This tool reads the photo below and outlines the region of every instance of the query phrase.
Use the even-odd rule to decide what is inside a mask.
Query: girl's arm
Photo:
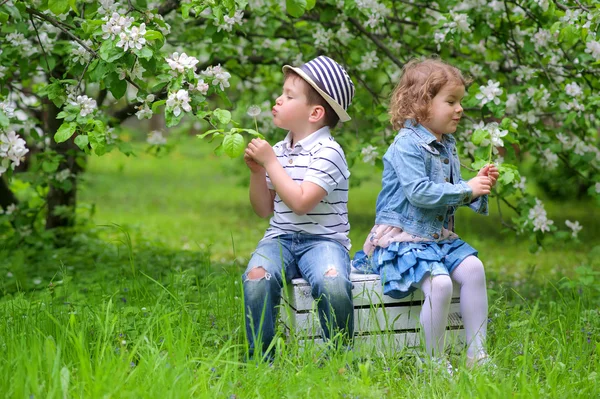
[[[464,181],[454,184],[448,182],[442,183],[434,183],[426,173],[425,157],[422,150],[417,143],[415,143],[407,137],[397,139],[392,146],[390,161],[394,168],[404,192],[410,203],[421,208],[436,208],[442,206],[457,206],[469,204],[480,193],[479,180],[478,181],[477,192],[474,194],[470,184]]]
[[[488,202],[488,195],[483,195],[466,204],[466,205],[477,213],[485,215],[489,215]],[[484,166],[478,173],[478,176],[488,176],[491,180],[491,186],[494,186],[499,176],[498,168],[495,165],[492,164]],[[462,177],[461,175],[461,182],[466,182]]]

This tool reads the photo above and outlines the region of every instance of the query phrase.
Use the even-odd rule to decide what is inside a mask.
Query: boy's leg
[[[457,266],[451,274],[452,279],[460,285],[460,307],[465,329],[467,344],[467,357],[474,358],[485,355],[485,344],[487,329],[488,307],[485,272],[482,262],[476,256],[468,256]]]
[[[262,356],[267,350],[274,336],[281,297],[281,291],[284,276],[281,270],[293,267],[294,260],[289,249],[289,240],[277,238],[269,240],[262,241],[254,252],[242,277],[244,293],[245,319],[246,330],[249,346],[250,357],[254,356],[255,350]],[[287,276],[292,279],[295,276]]]
[[[301,240],[300,249],[297,253],[299,257],[298,266],[301,274],[311,285],[313,298],[318,301],[319,316],[325,339],[329,339],[334,336],[336,332],[340,331],[346,334],[346,338],[353,338],[354,314],[352,294],[352,284],[349,279],[350,269],[350,261],[348,251],[336,241],[310,238]]]

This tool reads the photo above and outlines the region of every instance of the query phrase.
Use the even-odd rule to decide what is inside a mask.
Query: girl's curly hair
[[[423,60],[412,60],[405,65],[400,79],[391,96],[389,108],[390,119],[394,129],[401,129],[407,120],[414,120],[418,123],[426,122],[429,118],[432,100],[446,84],[451,83],[467,87],[471,80],[464,77],[461,71],[439,59],[431,58]]]

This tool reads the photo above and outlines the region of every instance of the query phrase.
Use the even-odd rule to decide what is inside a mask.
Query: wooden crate
[[[388,348],[392,346],[398,349],[405,347],[414,347],[419,345],[419,317],[423,300],[423,296],[420,290],[403,299],[395,299],[383,294],[379,275],[352,273],[350,277],[353,284],[355,340],[355,344],[366,344]],[[287,287],[287,291],[283,297],[283,304],[280,314],[288,332],[295,335],[302,340],[310,339],[318,342],[322,341],[322,333],[315,303],[312,298],[310,286],[307,281],[301,278],[293,279]],[[464,331],[459,306],[458,292],[454,292],[450,310],[446,342],[451,345],[464,345]]]

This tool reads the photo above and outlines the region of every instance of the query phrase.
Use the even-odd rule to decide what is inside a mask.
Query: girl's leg
[[[445,345],[445,335],[453,289],[453,285],[450,276],[446,275],[442,275],[432,276],[428,275],[421,281],[421,288],[425,298],[420,316],[420,322],[424,332],[427,353],[431,356],[439,357],[444,353]]]
[[[487,330],[488,306],[485,273],[482,262],[476,256],[467,256],[455,269],[451,274],[452,279],[460,285],[460,308],[465,329],[467,344],[467,356],[472,359],[481,357],[485,357],[485,342]]]

